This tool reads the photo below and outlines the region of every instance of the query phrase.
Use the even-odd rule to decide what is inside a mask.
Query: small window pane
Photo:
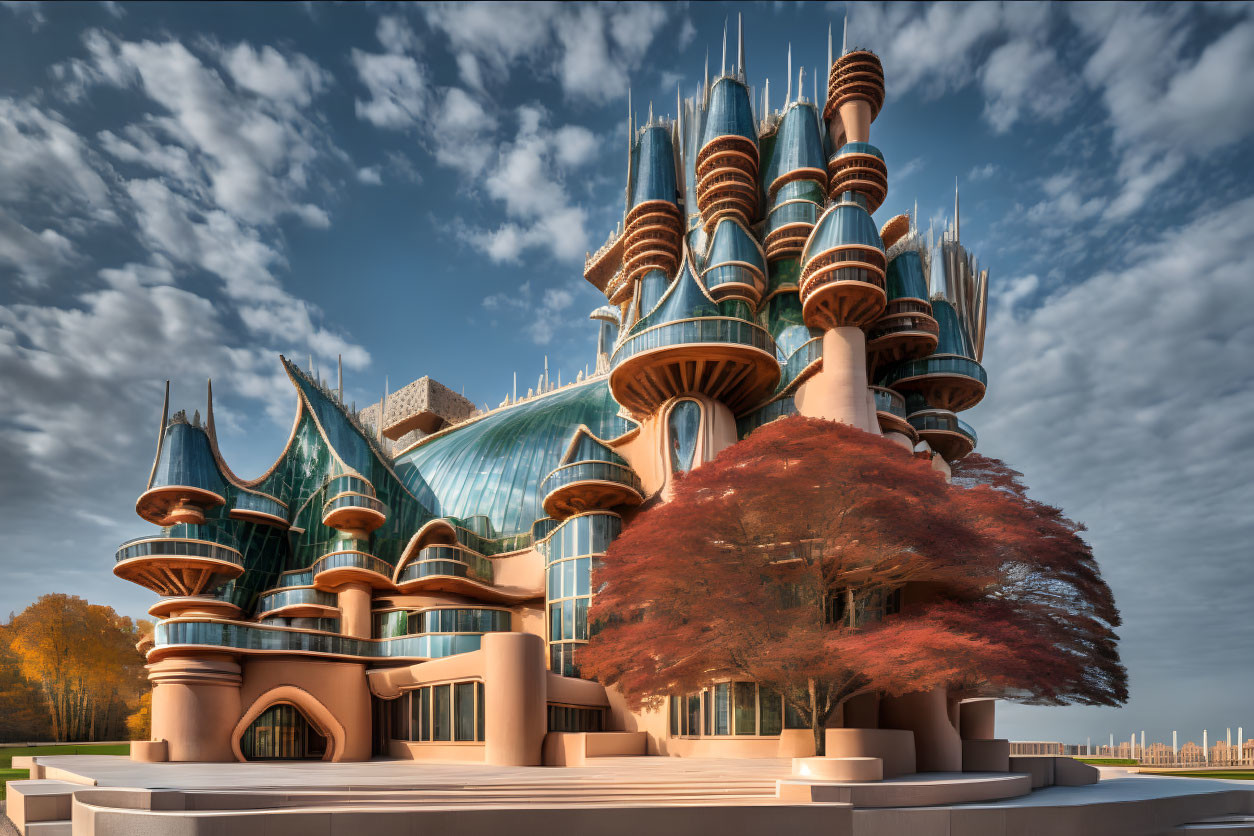
[[[475,737],[475,707],[474,702],[475,688],[473,682],[464,682],[455,684],[455,741],[473,741]]]
[[[756,684],[751,682],[736,682],[734,686],[734,715],[735,735],[755,735],[756,707]]]
[[[420,715],[419,734],[420,741],[431,741],[431,726],[430,722],[431,704],[431,689],[426,687],[419,689],[417,702],[421,704],[419,710]]]
[[[478,741],[485,741],[485,712],[484,689],[484,683],[478,682],[476,685],[476,698],[477,710],[476,723],[477,733],[476,737]]]
[[[772,736],[779,735],[782,729],[782,701],[778,693],[764,687],[759,689],[759,734],[765,736]]]
[[[433,731],[433,739],[437,741],[447,741],[451,739],[452,726],[451,721],[451,685],[441,685],[432,687],[433,695],[433,715],[432,719]]]
[[[719,683],[714,688],[715,707],[714,712],[714,735],[725,735],[730,733],[730,688],[728,683]]]
[[[576,587],[575,594],[582,595],[588,595],[590,592],[589,586],[590,580],[590,570],[591,558],[581,558],[577,561],[576,582]]]

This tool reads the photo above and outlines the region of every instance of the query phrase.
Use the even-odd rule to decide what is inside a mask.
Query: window
[[[758,734],[764,736],[772,736],[779,735],[782,729],[783,715],[783,709],[782,700],[779,694],[763,686],[759,692],[759,711]]]
[[[320,760],[326,752],[327,739],[310,724],[302,712],[293,705],[281,702],[268,708],[247,728],[241,738],[241,750],[246,760]]]
[[[549,704],[547,709],[548,717],[548,730],[555,732],[598,732],[603,730],[603,709],[586,707]],[[678,699],[673,697],[672,704]],[[672,716],[677,717],[677,713]]]
[[[450,720],[451,706],[451,685],[439,685],[432,688],[433,695],[432,699],[433,711],[432,725],[433,729],[433,741],[449,741],[451,737],[451,724]]]
[[[686,472],[692,468],[700,426],[701,408],[697,402],[690,400],[684,400],[676,403],[671,410],[668,420],[671,464],[672,472]]]
[[[393,703],[392,736],[396,739],[420,742],[447,741],[471,742],[484,740],[484,686],[482,682],[467,681],[457,683],[422,687],[405,694]]]
[[[730,688],[729,683],[720,683],[714,686],[714,735],[726,735],[730,733],[730,719],[729,704]]]
[[[475,682],[461,682],[454,685],[454,739],[458,741],[475,741],[475,719],[476,715],[475,700]]]
[[[756,731],[756,684],[752,682],[737,682],[733,684],[734,706],[734,733],[738,735],[753,735]]]

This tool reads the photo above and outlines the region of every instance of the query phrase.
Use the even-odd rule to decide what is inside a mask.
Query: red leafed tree
[[[895,695],[942,686],[960,694],[996,695],[1043,703],[1117,704],[1126,700],[1126,676],[1115,649],[1118,612],[1078,526],[1055,509],[1028,499],[1018,474],[990,458],[972,457],[949,484],[924,460],[875,435],[830,421],[791,417],[772,422],[677,481],[672,500],[640,512],[611,547],[593,577],[595,634],[578,657],[584,674],[619,688],[632,706],[658,707],[666,695],[693,692],[718,679],[749,679],[775,691],[810,723],[818,753],[823,753],[823,727],[847,698],[867,690]]]

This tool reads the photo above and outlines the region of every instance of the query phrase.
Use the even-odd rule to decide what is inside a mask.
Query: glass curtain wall
[[[269,707],[250,725],[241,738],[241,750],[246,760],[321,760],[327,747],[327,739],[315,729],[294,705],[282,703]]]
[[[539,545],[547,564],[546,584],[551,671],[568,676],[577,676],[574,654],[577,645],[586,642],[589,636],[588,611],[592,593],[590,577],[593,561],[599,558],[621,531],[621,518],[609,512],[593,512],[570,518],[554,529],[549,538]]]
[[[784,702],[780,694],[764,686],[751,682],[721,682],[699,692],[683,695],[671,695],[669,699],[670,736],[696,737],[701,736],[747,736],[770,737],[778,736],[783,729],[803,729],[809,727],[803,715]]]
[[[484,742],[484,683],[476,681],[463,681],[422,687],[404,693],[391,704],[392,715],[391,732],[393,739],[417,742]]]

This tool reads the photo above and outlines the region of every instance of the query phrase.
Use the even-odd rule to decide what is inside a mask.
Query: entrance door
[[[241,750],[246,760],[320,760],[325,755],[328,740],[314,728],[296,706],[286,703],[272,705],[250,725],[241,738]]]

